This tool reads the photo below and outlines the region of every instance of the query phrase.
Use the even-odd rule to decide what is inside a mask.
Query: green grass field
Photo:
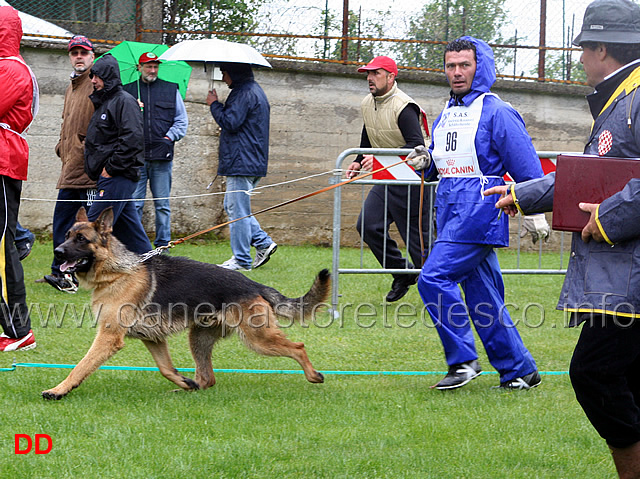
[[[100,370],[59,402],[44,401],[39,393],[59,383],[70,370],[22,366],[0,373],[3,412],[0,427],[0,477],[5,478],[138,478],[212,477],[221,478],[597,478],[616,477],[606,445],[590,425],[576,401],[567,374],[546,374],[540,387],[532,391],[508,392],[491,389],[499,383],[478,341],[481,362],[486,373],[460,390],[444,392],[429,388],[441,375],[326,375],[324,384],[309,384],[301,374],[218,373],[215,387],[195,393],[179,392],[157,372]],[[422,303],[414,286],[399,307],[391,304],[384,313],[381,304],[392,280],[386,275],[342,275],[340,283],[342,317],[334,318],[325,312],[308,324],[287,328],[289,338],[304,342],[313,365],[320,371],[444,371],[446,367],[440,342],[429,318],[421,319]],[[88,350],[95,332],[88,313],[82,322],[79,315],[91,297],[87,291],[68,295],[33,281],[50,271],[51,242],[39,242],[23,264],[38,348],[20,353],[0,353],[0,368],[10,368],[14,359],[19,363],[76,364]],[[505,275],[506,297],[522,337],[543,372],[566,372],[579,330],[565,328],[563,315],[555,307],[563,276]],[[294,297],[306,292],[318,270],[331,266],[332,250],[307,246],[295,247],[281,246],[267,265],[247,275]],[[214,369],[298,370],[298,364],[289,359],[260,357],[245,348],[235,336],[214,348]],[[231,254],[227,243],[200,241],[178,246],[171,253],[213,263],[225,261]],[[113,366],[156,366],[141,342],[127,339],[127,346],[106,364]],[[14,434],[48,434],[54,443],[50,454],[14,454]],[[193,368],[184,333],[171,339],[171,349],[176,367]],[[357,267],[359,251],[344,249],[342,266]],[[513,267],[514,255],[507,251],[501,252],[502,267]],[[347,304],[362,305],[359,317]],[[537,255],[522,259],[537,264]],[[367,252],[366,262],[375,261]]]

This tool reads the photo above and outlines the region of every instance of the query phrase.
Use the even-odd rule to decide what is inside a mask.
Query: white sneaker
[[[257,249],[255,258],[252,265],[252,269],[255,269],[263,265],[269,261],[271,255],[275,252],[277,248],[277,244],[273,241],[267,248],[261,249]]]
[[[237,261],[234,255],[230,259],[219,265],[217,265],[221,267],[229,270],[240,271],[248,271],[252,268],[246,268],[240,265]]]

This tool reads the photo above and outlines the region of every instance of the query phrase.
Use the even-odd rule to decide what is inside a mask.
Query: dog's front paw
[[[190,378],[184,377],[183,375],[182,380],[185,384],[186,385],[182,386],[185,390],[187,390],[193,391],[201,389],[197,382]]]
[[[43,391],[42,394],[43,399],[50,400],[59,400],[63,398],[66,394],[63,394],[57,393],[53,390],[55,389],[49,389],[51,390]]]

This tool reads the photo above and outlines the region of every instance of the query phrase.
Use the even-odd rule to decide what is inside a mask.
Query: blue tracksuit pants
[[[447,364],[452,365],[477,359],[473,333],[470,326],[470,317],[484,346],[491,364],[500,373],[500,381],[504,382],[527,375],[537,369],[534,359],[525,346],[504,304],[504,286],[496,253],[491,245],[456,243],[437,240],[422,269],[418,282],[418,289],[443,343]],[[459,284],[464,292],[463,299]]]

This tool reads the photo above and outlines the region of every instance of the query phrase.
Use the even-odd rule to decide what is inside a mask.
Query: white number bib
[[[433,158],[440,177],[482,177],[475,148],[475,139],[482,110],[485,93],[475,100],[468,106],[452,106],[444,110],[438,124],[433,131],[434,141]]]

